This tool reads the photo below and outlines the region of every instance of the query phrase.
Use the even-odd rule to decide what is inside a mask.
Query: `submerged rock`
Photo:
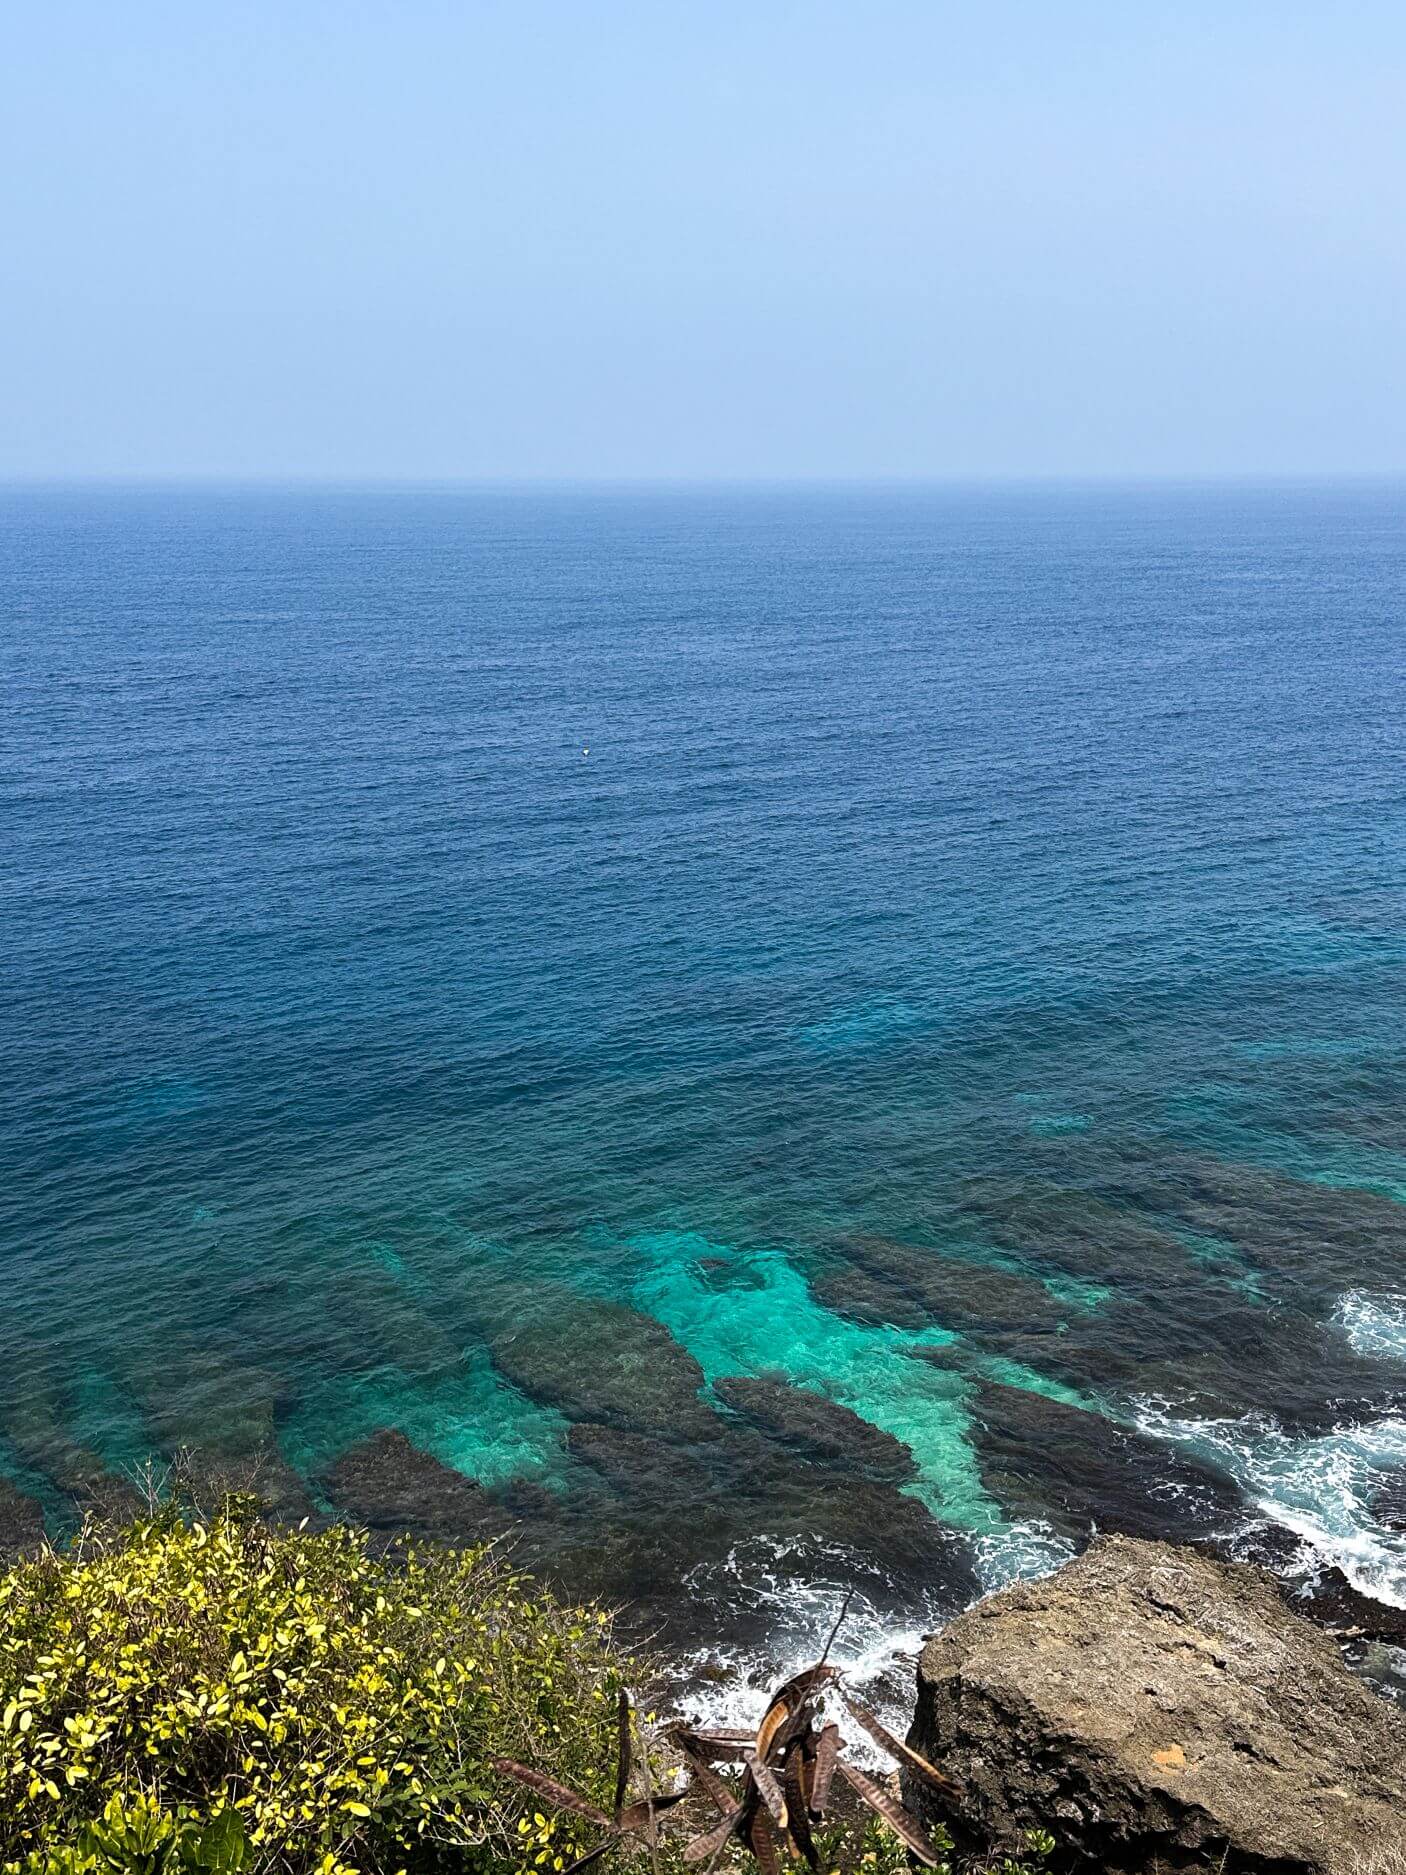
[[[1398,1648],[1406,1647],[1406,1609],[1392,1607],[1355,1588],[1341,1569],[1333,1565],[1290,1590],[1290,1603],[1339,1640],[1352,1641],[1360,1639],[1385,1643]]]
[[[916,1604],[952,1613],[980,1592],[967,1541],[935,1520],[923,1503],[886,1480],[806,1457],[784,1432],[766,1431],[750,1420],[715,1414],[716,1429],[706,1440],[690,1443],[616,1427],[577,1424],[568,1435],[569,1450],[594,1475],[560,1504],[554,1527],[539,1526],[526,1541],[540,1544],[551,1579],[571,1592],[601,1595],[623,1607],[630,1630],[664,1636],[672,1649],[716,1639],[719,1619],[740,1634],[754,1614],[761,1623],[752,1641],[763,1641],[771,1622],[752,1601],[769,1578],[794,1575],[801,1593],[836,1577],[863,1582],[871,1597],[899,1611]],[[862,1433],[846,1425],[844,1430],[884,1467],[897,1462],[887,1436],[861,1421]],[[700,1605],[689,1585],[706,1578],[724,1598],[721,1608],[708,1592]]]
[[[370,1529],[393,1537],[407,1533],[458,1546],[468,1546],[496,1539],[510,1527],[511,1520],[504,1508],[480,1485],[419,1449],[399,1430],[385,1428],[348,1450],[332,1465],[321,1480],[327,1496],[340,1512]]]
[[[673,1511],[690,1503],[707,1502],[717,1486],[717,1474],[687,1449],[651,1436],[616,1427],[588,1423],[571,1426],[567,1438],[568,1451],[590,1466],[623,1495],[643,1497]]]
[[[871,1559],[895,1588],[918,1590],[938,1598],[944,1607],[963,1607],[982,1591],[967,1538],[936,1519],[917,1497],[871,1480],[857,1479],[840,1484],[822,1472],[818,1478],[799,1476],[758,1503],[753,1528],[783,1536],[800,1531],[860,1558]]]
[[[812,1278],[810,1286],[816,1301],[835,1315],[870,1326],[889,1327],[915,1332],[932,1328],[937,1319],[931,1306],[898,1282],[860,1267],[847,1267]]]
[[[1161,1155],[1145,1169],[1143,1188],[1149,1201],[1198,1232],[1233,1244],[1273,1282],[1287,1281],[1331,1306],[1345,1289],[1366,1285],[1393,1288],[1406,1264],[1406,1207],[1383,1195],[1357,1187],[1327,1185],[1263,1167],[1188,1153],[1169,1159]]]
[[[962,1201],[981,1230],[995,1243],[1023,1257],[1097,1281],[1154,1290],[1186,1279],[1191,1253],[1176,1236],[1143,1214],[1077,1187],[1063,1186],[1042,1178],[991,1176],[969,1179],[962,1188]]]
[[[174,1346],[161,1365],[152,1358],[126,1369],[124,1381],[143,1410],[155,1447],[171,1461],[175,1480],[198,1504],[211,1504],[226,1490],[254,1495],[267,1515],[281,1522],[296,1522],[313,1510],[304,1482],[281,1452],[278,1435],[279,1414],[295,1397],[289,1385],[270,1369],[241,1362],[223,1347],[190,1343]]]
[[[1078,1389],[1128,1398],[1154,1396],[1164,1401],[1180,1417],[1269,1416],[1291,1436],[1314,1437],[1349,1419],[1371,1419],[1396,1410],[1406,1398],[1406,1386],[1354,1352],[1335,1325],[1299,1310],[1254,1303],[1223,1279],[1202,1272],[1198,1279],[1158,1298],[1117,1297],[1094,1313],[1072,1318],[1064,1330],[1051,1334],[993,1330],[970,1332],[969,1342],[984,1353],[1010,1359]]]
[[[1082,1392],[1126,1396],[1136,1392],[1147,1377],[1149,1364],[1146,1355],[1137,1356],[1121,1349],[1115,1339],[1101,1334],[1103,1322],[1077,1324],[1058,1334],[1025,1333],[1018,1331],[971,1331],[949,1348],[914,1347],[909,1354],[935,1366],[961,1372],[981,1371],[981,1356],[1015,1363],[1038,1375]]]
[[[243,1364],[223,1348],[197,1344],[175,1345],[122,1376],[142,1409],[157,1448],[168,1454],[192,1449],[226,1459],[249,1458],[275,1450],[277,1415],[287,1390],[277,1376],[261,1368]]]
[[[699,1397],[704,1378],[702,1368],[658,1320],[620,1304],[573,1299],[495,1338],[490,1345],[494,1365],[522,1392],[574,1419],[646,1431],[687,1431],[705,1435],[716,1417]]]
[[[229,1492],[253,1497],[257,1500],[263,1515],[275,1523],[293,1524],[312,1514],[313,1506],[304,1481],[274,1445],[263,1450],[240,1454],[192,1449],[180,1452],[172,1468],[172,1481],[182,1493],[201,1508],[211,1507]]]
[[[1329,1639],[1289,1609],[1264,1573],[1169,1546],[1112,1536],[1045,1581],[1008,1588],[959,1617],[928,1643],[921,1658],[912,1745],[955,1778],[960,1793],[950,1805],[913,1781],[908,1799],[969,1846],[1014,1845],[1026,1830],[1050,1829],[1068,1852],[1127,1875],[1218,1867],[1228,1875],[1364,1875],[1400,1849],[1406,1754],[1406,1717],[1352,1678]]]
[[[917,1476],[917,1467],[909,1448],[892,1435],[810,1388],[795,1386],[779,1378],[738,1376],[718,1379],[712,1390],[726,1405],[810,1462],[837,1466],[849,1476],[865,1476],[882,1482],[903,1483]]]
[[[25,1494],[7,1478],[0,1476],[0,1558],[8,1559],[35,1550],[43,1544],[46,1532],[43,1511],[38,1502]]]
[[[73,1437],[70,1429],[71,1405],[63,1389],[36,1358],[11,1386],[0,1409],[0,1427],[10,1448],[33,1471],[49,1479],[58,1493],[71,1500],[76,1518],[92,1513],[117,1522],[136,1514],[144,1501],[132,1479],[113,1471],[100,1455]]]
[[[775,1422],[767,1427],[738,1424],[725,1449],[728,1481],[724,1489],[739,1542],[764,1536],[786,1545],[798,1537],[829,1553],[827,1572],[860,1566],[882,1580],[901,1597],[920,1595],[948,1609],[967,1605],[981,1591],[968,1540],[933,1516],[922,1500],[889,1478],[838,1469],[835,1460],[819,1462],[801,1455],[790,1431]],[[865,1449],[882,1463],[894,1461],[887,1435],[861,1421]],[[838,1424],[830,1420],[828,1430],[833,1436]]]
[[[1232,1480],[1183,1453],[1170,1443],[1134,1432],[1101,1415],[1028,1390],[983,1382],[969,1409],[986,1488],[1012,1516],[1046,1518],[1068,1534],[1082,1538],[1092,1529],[1140,1537],[1220,1538],[1229,1535],[1247,1507]]]
[[[919,1328],[936,1324],[961,1332],[974,1329],[1054,1332],[1073,1311],[1033,1276],[930,1249],[876,1237],[859,1237],[845,1244],[846,1268],[822,1279],[816,1290],[827,1306],[854,1319],[889,1321],[899,1326]]]
[[[578,1425],[568,1434],[568,1448],[609,1486],[618,1507],[605,1520],[627,1525],[634,1540],[668,1557],[675,1583],[699,1557],[722,1556],[734,1545],[769,1536],[787,1542],[798,1534],[872,1560],[892,1582],[930,1582],[940,1555],[943,1580],[952,1582],[951,1606],[962,1605],[980,1591],[963,1543],[936,1520],[919,1499],[895,1488],[893,1481],[850,1473],[838,1477],[833,1463],[817,1463],[796,1451],[786,1433],[718,1417],[718,1431],[708,1441],[692,1446],[618,1428]],[[876,1440],[865,1449],[895,1463],[887,1434],[859,1422]],[[642,1574],[645,1549],[637,1550]]]

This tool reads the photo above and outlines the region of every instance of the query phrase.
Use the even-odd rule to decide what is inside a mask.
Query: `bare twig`
[[[823,1665],[828,1661],[830,1651],[836,1640],[847,1614],[855,1591],[851,1587],[846,1593],[841,1604],[840,1609],[826,1642],[818,1664]]]

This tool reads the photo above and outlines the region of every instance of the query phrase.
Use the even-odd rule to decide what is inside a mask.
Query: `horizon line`
[[[1249,469],[1239,470],[967,471],[909,473],[663,474],[442,474],[297,471],[133,471],[0,474],[0,490],[87,488],[264,488],[506,490],[620,489],[938,488],[1044,486],[1048,487],[1294,485],[1406,482],[1406,466],[1387,469]]]

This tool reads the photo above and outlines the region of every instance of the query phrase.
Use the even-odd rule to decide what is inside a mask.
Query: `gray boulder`
[[[954,1777],[962,1795],[946,1808],[914,1782],[908,1798],[969,1848],[1014,1843],[1024,1831],[1042,1827],[1056,1835],[1064,1855],[1122,1875],[1214,1868],[1226,1875],[1363,1875],[1392,1868],[1406,1828],[1406,1717],[1348,1674],[1331,1640],[1288,1608],[1268,1575],[1165,1544],[1109,1536],[1045,1582],[1014,1586],[975,1606],[930,1640],[921,1659],[912,1745]]]

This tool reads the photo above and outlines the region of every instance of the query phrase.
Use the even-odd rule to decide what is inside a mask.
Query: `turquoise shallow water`
[[[1144,1425],[1235,1479],[1249,1519],[1267,1512],[1381,1592],[1406,1599],[1406,1538],[1375,1510],[1383,1478],[1405,1462],[1406,1126],[1402,490],[1356,487],[753,491],[11,491],[0,500],[5,595],[0,1190],[0,1466],[60,1522],[91,1479],[191,1445],[233,1461],[270,1452],[311,1507],[374,1511],[386,1481],[329,1482],[339,1458],[385,1428],[497,1493],[544,1564],[609,1593],[654,1598],[689,1570],[721,1623],[746,1619],[745,1540],[823,1545],[773,1567],[878,1585],[886,1519],[931,1511],[966,1561],[888,1582],[895,1608],[942,1601],[1073,1542],[1066,1492],[1038,1441],[1015,1481],[980,1431],[995,1382]],[[727,1408],[712,1382],[768,1374],[848,1408],[908,1447],[913,1470],[846,1523],[835,1496],[865,1463]],[[634,1444],[605,1447],[571,1430],[606,1425]]]

